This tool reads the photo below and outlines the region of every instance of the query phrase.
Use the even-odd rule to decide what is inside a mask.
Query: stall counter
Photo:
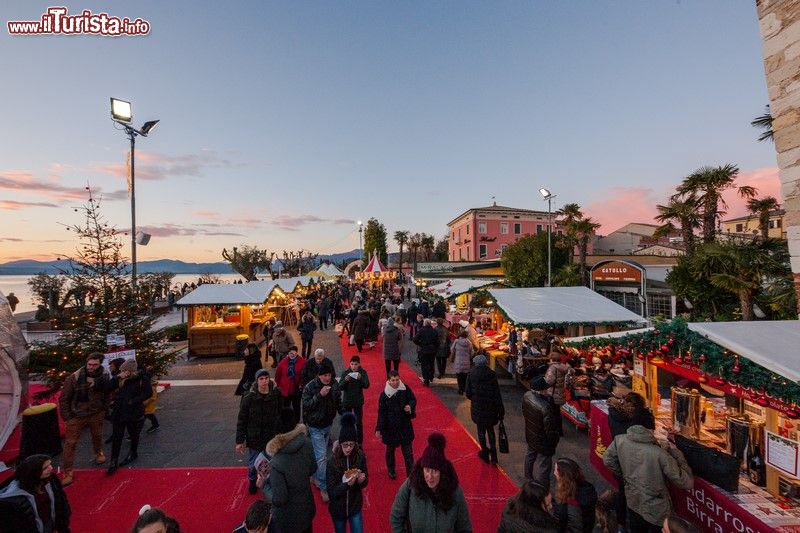
[[[800,508],[786,504],[779,498],[774,497],[765,490],[750,483],[745,477],[741,475],[738,493],[730,493],[700,478],[694,477],[694,489],[688,492],[671,486],[672,501],[678,514],[697,525],[704,531],[714,533],[766,533],[770,532],[789,533],[800,533]],[[603,463],[603,454],[612,441],[608,420],[608,408],[605,400],[591,401],[590,424],[590,442],[589,463],[610,483],[616,487],[617,483],[612,473]]]

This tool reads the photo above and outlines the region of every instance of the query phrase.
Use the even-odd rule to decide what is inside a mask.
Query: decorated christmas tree
[[[80,287],[85,291],[86,305],[83,310],[76,309],[66,317],[64,331],[53,342],[36,342],[30,351],[29,372],[45,375],[50,391],[59,389],[65,378],[84,364],[88,354],[94,352],[107,353],[121,349],[135,350],[138,364],[148,368],[154,377],[166,374],[170,365],[175,361],[177,352],[168,345],[163,331],[154,329],[155,317],[149,314],[149,303],[132,290],[129,265],[122,252],[122,233],[107,223],[100,211],[100,202],[90,195],[87,203],[74,211],[84,214],[85,221],[67,228],[77,234],[79,243],[74,256],[69,258],[72,267],[67,273],[71,286]],[[124,345],[110,348],[107,343],[107,335],[124,336]]]

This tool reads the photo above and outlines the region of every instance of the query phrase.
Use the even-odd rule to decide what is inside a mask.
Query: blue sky
[[[150,245],[138,251],[141,259],[171,257],[188,260],[218,260],[220,249],[245,242],[276,250],[287,248],[334,252],[358,246],[354,221],[375,216],[393,233],[398,228],[444,235],[447,221],[466,209],[491,203],[546,209],[536,190],[544,185],[558,194],[557,203],[578,202],[609,231],[627,221],[646,221],[682,176],[703,165],[738,163],[743,179],[774,195],[778,188],[773,145],[755,142],[758,132],[748,124],[768,103],[755,4],[749,1],[632,1],[406,2],[64,2],[72,14],[85,10],[148,20],[152,32],[144,37],[54,36],[0,36],[4,128],[0,129],[0,260],[22,257],[44,258],[67,253],[74,247],[62,225],[78,221],[73,211],[87,182],[105,197],[104,212],[120,228],[130,224],[130,208],[123,192],[126,137],[114,129],[108,114],[109,96],[132,100],[136,125],[155,117],[163,121],[152,136],[137,142],[137,222],[155,233]],[[37,20],[50,3],[14,0],[0,6],[3,20]]]

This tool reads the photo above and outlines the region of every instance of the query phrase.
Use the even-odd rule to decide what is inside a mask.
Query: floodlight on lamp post
[[[159,123],[159,120],[153,120],[145,122],[139,130],[131,126],[132,118],[132,106],[130,102],[118,99],[112,97],[110,100],[111,104],[111,117],[114,122],[122,126],[130,141],[130,186],[131,208],[131,280],[133,292],[136,292],[137,265],[136,250],[137,240],[135,210],[135,137],[140,136],[146,137],[153,131]]]
[[[547,287],[551,287],[552,282],[551,243],[552,209],[552,199],[556,197],[547,188],[540,188],[539,191],[542,196],[548,203],[548,224],[547,228],[548,244],[547,248],[548,260],[548,266]]]

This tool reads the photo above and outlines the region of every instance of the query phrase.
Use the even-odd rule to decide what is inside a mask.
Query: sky
[[[110,120],[109,96],[132,101],[134,125],[160,118],[158,129],[136,143],[136,225],[154,236],[147,247],[137,247],[138,260],[169,258],[190,261],[221,261],[220,250],[245,243],[276,251],[304,249],[325,254],[358,248],[357,220],[379,219],[391,235],[399,229],[445,235],[448,221],[469,208],[497,204],[547,210],[537,190],[545,186],[557,195],[553,208],[576,201],[609,232],[629,222],[648,222],[679,181],[698,167],[734,163],[741,169],[740,182],[756,185],[762,194],[780,196],[774,145],[756,141],[759,132],[749,124],[768,102],[754,0],[503,1],[173,1],[61,2],[73,15],[87,10],[148,21],[151,33],[143,36],[55,35],[19,36],[0,31],[0,117],[0,262],[26,258],[46,260],[71,254],[76,246],[65,226],[81,222],[75,207],[84,203],[90,186],[109,222],[122,229],[131,227],[125,175],[129,140]],[[52,2],[5,0],[0,8],[3,20],[39,20]],[[745,214],[741,202],[731,198],[729,216]]]

